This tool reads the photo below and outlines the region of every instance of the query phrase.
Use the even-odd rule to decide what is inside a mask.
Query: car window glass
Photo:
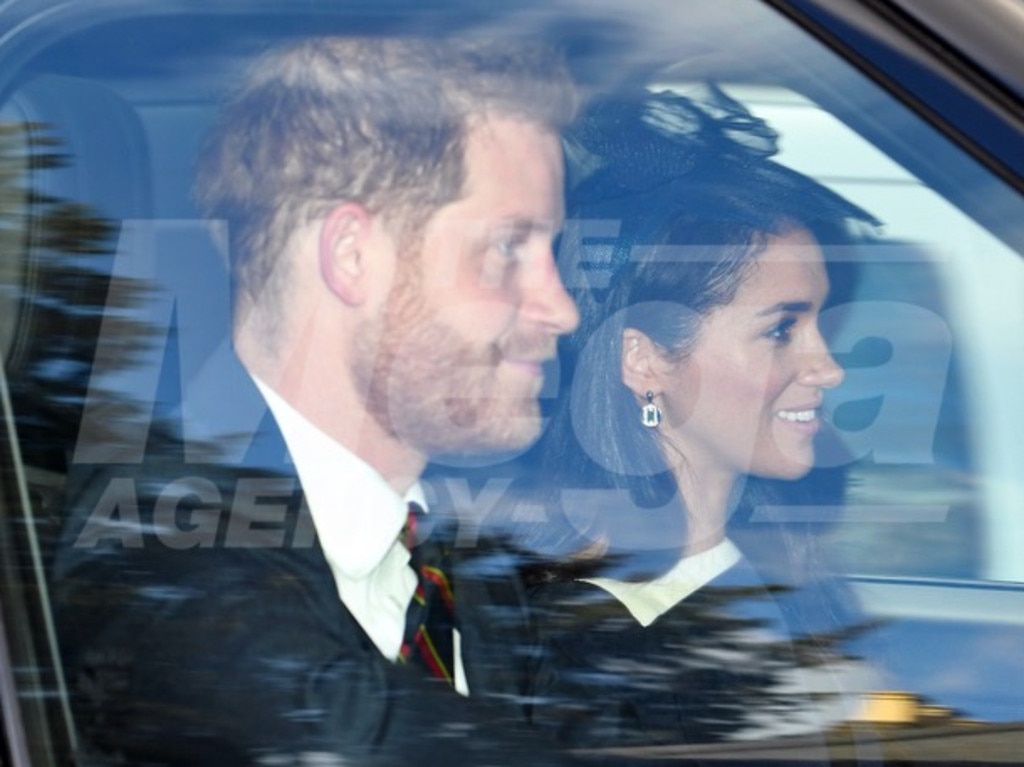
[[[642,11],[615,4],[558,3],[531,13],[440,10],[399,18],[385,10],[275,7],[205,15],[174,11],[158,17],[128,8],[123,18],[38,22],[40,32],[0,46],[10,63],[0,83],[0,339],[5,381],[2,406],[14,438],[3,454],[3,543],[17,599],[4,598],[4,627],[18,625],[41,671],[17,676],[26,697],[55,702],[48,714],[36,717],[63,744],[68,692],[54,662],[55,647],[75,637],[55,635],[42,578],[51,578],[79,468],[141,464],[145,452],[178,432],[186,393],[221,374],[217,361],[230,342],[230,278],[223,257],[224,223],[203,221],[191,193],[195,157],[225,91],[259,50],[287,39],[347,29],[373,35],[459,28],[477,34],[518,27],[567,45],[571,66],[590,94],[603,94],[630,81],[686,95],[713,81],[779,133],[778,161],[820,182],[879,218],[882,227],[831,256],[840,267],[821,323],[847,381],[825,396],[837,442],[819,455],[820,468],[842,470],[842,496],[811,493],[805,502],[755,507],[735,523],[733,538],[779,582],[807,564],[856,607],[836,625],[829,595],[795,603],[801,624],[820,640],[802,682],[811,688],[822,679],[820,659],[829,655],[846,690],[799,720],[799,733],[827,733],[844,759],[857,752],[857,737],[885,739],[886,728],[1020,720],[1024,672],[1014,652],[1024,608],[1024,478],[1024,405],[1018,392],[1024,376],[1024,269],[1024,199],[960,148],[802,29],[761,3],[735,1],[716,7],[649,2]],[[430,497],[461,516],[460,543],[469,547],[489,530],[510,528],[526,542],[547,519],[538,508],[506,503],[515,480],[550,470],[525,448],[514,455],[437,455],[428,472]],[[212,505],[185,475],[173,490],[191,498],[173,518],[196,548],[218,545],[227,536],[228,516],[202,516]],[[245,443],[208,443],[200,425],[190,424],[181,451],[164,457],[192,466],[243,455]],[[571,392],[555,362],[541,395],[546,413]],[[584,225],[582,243],[596,252],[611,240],[598,223],[568,220],[564,231]],[[103,504],[103,491],[96,491],[99,523],[116,523],[125,509]],[[792,732],[759,720],[751,737],[767,742]],[[654,530],[654,515],[642,523],[623,518],[621,528]],[[265,411],[238,414],[245,424],[258,423]],[[911,758],[928,758],[930,745],[919,742]],[[86,543],[103,540],[105,528],[98,523]]]

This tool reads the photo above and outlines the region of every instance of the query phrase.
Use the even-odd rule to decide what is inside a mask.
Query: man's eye
[[[511,259],[517,259],[520,255],[521,250],[524,244],[524,240],[518,237],[499,240],[496,246],[500,254],[506,258]]]
[[[480,279],[483,285],[490,287],[497,287],[506,283],[517,271],[520,263],[523,259],[524,241],[521,237],[495,239],[482,260]]]

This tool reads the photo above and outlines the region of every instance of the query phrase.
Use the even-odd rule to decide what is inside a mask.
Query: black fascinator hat
[[[706,84],[697,96],[688,98],[670,91],[654,92],[638,88],[592,101],[565,135],[564,141],[570,174],[570,188],[589,180],[590,185],[599,185],[611,195],[616,188],[624,194],[642,191],[683,177],[713,158],[745,165],[776,154],[778,134],[763,120],[752,115],[746,108],[715,85]]]
[[[684,210],[692,218],[738,217],[740,223],[763,232],[772,232],[782,220],[796,220],[814,233],[822,244],[845,243],[877,228],[880,222],[867,212],[816,181],[771,159],[778,153],[778,133],[715,84],[705,84],[685,96],[672,91],[654,92],[638,87],[593,100],[564,135],[570,219],[613,219],[623,224],[615,247],[602,266],[614,274],[628,261],[631,248],[638,244],[656,244],[663,226]]]

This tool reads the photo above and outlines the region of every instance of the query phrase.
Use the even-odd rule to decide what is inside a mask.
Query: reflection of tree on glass
[[[844,379],[819,332],[817,318],[830,293],[823,247],[850,242],[849,222],[871,222],[870,216],[814,182],[768,159],[775,149],[771,130],[716,89],[701,103],[664,93],[597,102],[567,138],[568,156],[577,162],[578,183],[569,195],[569,212],[583,234],[562,245],[583,319],[566,352],[574,371],[571,395],[561,401],[541,455],[554,472],[545,492],[573,527],[588,534],[591,554],[568,567],[537,568],[537,601],[559,671],[553,694],[561,736],[578,743],[718,740],[728,736],[815,730],[821,715],[803,705],[812,668],[837,655],[843,624],[819,635],[796,639],[805,599],[824,599],[821,589],[769,586],[726,534],[727,523],[739,508],[794,502],[828,492],[833,503],[842,483],[836,471],[790,485],[813,469],[815,438],[822,429],[822,393]],[[618,227],[617,236],[595,242],[584,235],[598,221]]]
[[[68,454],[73,450],[90,383],[94,386],[90,396],[105,396],[90,378],[103,314],[141,303],[147,287],[127,277],[111,277],[110,270],[117,224],[91,205],[39,191],[28,179],[73,165],[75,159],[64,152],[62,142],[48,126],[36,123],[10,123],[0,126],[0,197],[3,251],[13,256],[5,260],[2,281],[5,303],[10,309],[4,336],[10,386],[22,454],[28,466],[66,475]],[[133,365],[134,353],[152,333],[144,324],[127,321],[120,326],[112,359],[120,370]],[[111,439],[114,429],[132,427],[137,404],[120,402],[116,417],[105,420]]]

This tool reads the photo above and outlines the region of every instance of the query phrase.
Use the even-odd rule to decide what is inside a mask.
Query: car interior
[[[877,626],[858,641],[857,652],[882,669],[883,693],[912,695],[919,725],[929,704],[944,709],[935,722],[1017,723],[1024,718],[1024,667],[1015,659],[1024,608],[1024,525],[1019,381],[1024,380],[1024,351],[1017,328],[1024,327],[1024,202],[1020,152],[1004,162],[1001,147],[1020,147],[1021,136],[993,131],[976,140],[929,106],[943,91],[908,93],[906,82],[934,83],[936,70],[902,50],[911,74],[896,84],[862,72],[770,4],[737,0],[727,3],[524,3],[504,11],[457,0],[426,8],[407,3],[283,3],[109,4],[46,18],[28,17],[0,42],[0,243],[0,346],[5,433],[0,442],[0,567],[2,582],[0,708],[20,716],[20,729],[47,737],[6,738],[13,764],[62,764],[75,742],[47,594],[47,572],[61,532],[65,481],[73,463],[105,460],[103,451],[117,440],[143,438],[178,392],[158,390],[161,371],[174,364],[183,390],[228,336],[230,287],[215,223],[202,220],[190,195],[194,157],[225,93],[254,54],[290,38],[308,35],[511,34],[552,40],[563,47],[586,93],[600,93],[631,82],[680,91],[712,80],[768,119],[781,134],[781,159],[848,196],[884,222],[848,256],[859,265],[849,296],[831,315],[833,352],[847,371],[847,383],[831,403],[850,477],[844,508],[762,509],[736,532],[755,549],[769,527],[783,532],[797,557],[806,538],[823,547]],[[503,467],[444,464],[475,490],[497,474],[533,470],[528,453]],[[927,745],[904,745],[907,763],[931,760]],[[988,652],[971,681],[951,671]],[[897,731],[880,719],[860,722],[874,733]]]

